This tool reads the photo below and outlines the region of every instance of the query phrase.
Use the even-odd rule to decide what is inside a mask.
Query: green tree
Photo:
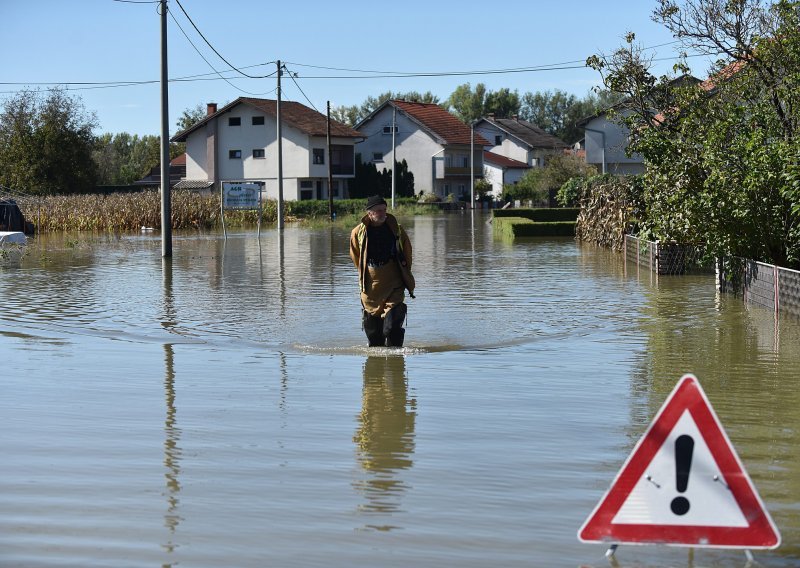
[[[595,168],[576,156],[559,154],[550,157],[543,168],[533,168],[528,171],[517,184],[504,186],[503,196],[505,200],[522,199],[528,199],[541,202],[547,201],[552,194],[554,198],[556,193],[570,178],[586,178],[596,174]]]
[[[482,116],[493,114],[498,118],[510,118],[515,115],[519,115],[521,103],[519,95],[517,91],[512,92],[507,88],[501,88],[501,90],[488,92],[484,103]]]
[[[150,170],[160,164],[160,136],[146,135],[141,137],[127,133],[118,134],[104,134],[100,136],[93,155],[98,167],[99,175],[98,184],[103,185],[127,185],[147,175]]]
[[[183,110],[181,115],[178,119],[176,123],[179,132],[189,128],[207,116],[207,106],[199,102],[196,106],[187,108]]]
[[[668,77],[657,78],[650,73],[650,64],[629,34],[626,45],[609,56],[594,56],[588,62],[601,72],[605,86],[625,96],[618,119],[629,127],[631,134],[630,150],[641,153],[645,160],[642,231],[646,237],[690,243],[705,242],[709,256],[740,256],[791,267],[800,267],[800,196],[797,166],[800,161],[796,132],[800,122],[800,20],[797,2],[782,1],[768,7],[755,0],[688,0],[680,4],[662,0],[654,16],[688,47],[701,51],[722,53],[726,57],[717,63],[709,81],[698,86],[690,82],[677,83]]]
[[[589,92],[583,99],[557,89],[553,91],[546,91],[528,92],[523,95],[520,110],[520,117],[538,126],[547,132],[570,144],[580,140],[584,135],[583,129],[577,126],[578,121],[589,116],[618,102],[620,97],[606,90],[595,93]]]
[[[473,91],[470,82],[457,87],[446,101],[446,105],[463,123],[470,124],[484,115],[485,104],[487,96],[486,86],[482,83],[478,83]]]
[[[65,193],[77,193],[94,187],[98,176],[97,166],[92,158],[95,142],[94,129],[98,126],[95,114],[86,112],[80,99],[68,96],[63,89],[55,89],[44,95],[39,91],[23,90],[4,101],[0,115],[0,184],[17,190],[38,194]]]
[[[361,158],[358,154],[356,158],[355,176],[350,186],[350,198],[363,198],[378,194],[387,197],[391,195],[391,183],[392,171],[384,168],[380,172],[373,162],[362,163]],[[395,192],[397,197],[414,197],[414,174],[408,170],[408,165],[405,159],[400,162],[395,162],[397,177],[395,181]]]

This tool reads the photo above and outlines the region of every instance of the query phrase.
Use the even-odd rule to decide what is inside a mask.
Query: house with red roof
[[[521,161],[506,157],[500,154],[488,151],[484,151],[484,160],[485,180],[489,182],[492,186],[491,195],[496,200],[501,198],[504,185],[515,185],[531,167],[531,166]]]
[[[562,154],[569,146],[562,140],[548,133],[536,125],[520,118],[516,115],[510,118],[496,118],[494,114],[490,114],[476,122],[475,130],[492,143],[488,151],[525,164],[530,167],[544,167],[552,156]]]
[[[186,173],[184,178],[175,185],[175,189],[186,188],[199,189],[204,187],[219,190],[222,182],[244,182],[261,184],[264,198],[278,199],[277,100],[245,97],[240,97],[219,109],[216,103],[208,103],[206,117],[176,135],[170,141],[186,143]],[[331,169],[332,185],[330,189],[333,198],[347,197],[349,181],[355,177],[354,143],[363,136],[358,131],[331,119],[331,149],[329,154],[327,140],[327,116],[296,102],[282,101],[280,109],[281,122],[283,195],[285,200],[316,199],[327,199],[329,194],[328,181],[328,165]]]
[[[466,125],[438,104],[392,100],[387,100],[354,127],[365,136],[354,146],[363,163],[373,162],[379,170],[385,168],[391,171],[394,161],[401,162],[405,160],[414,178],[416,192],[433,193],[442,198],[452,195],[461,200],[469,200],[472,180],[481,179],[484,174],[483,149],[490,142]]]

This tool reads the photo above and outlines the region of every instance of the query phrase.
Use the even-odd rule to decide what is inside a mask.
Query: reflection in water
[[[172,554],[177,546],[174,542],[175,532],[181,519],[178,512],[180,485],[179,480],[181,451],[178,445],[181,432],[176,423],[175,390],[174,346],[168,342],[164,345],[165,359],[165,373],[164,386],[166,407],[164,453],[164,463],[166,467],[166,485],[167,509],[164,516],[165,526],[169,532],[167,543],[162,545],[168,554]],[[163,258],[162,263],[162,278],[164,298],[164,309],[162,317],[162,327],[172,334],[177,324],[174,302],[172,282],[172,262],[170,258]],[[168,567],[172,563],[162,565]]]
[[[169,553],[173,553],[177,546],[174,542],[175,532],[181,519],[178,513],[180,485],[179,481],[181,449],[178,445],[181,432],[176,423],[175,395],[174,382],[175,377],[174,364],[174,352],[172,344],[165,344],[165,393],[166,407],[164,453],[164,463],[166,467],[166,485],[167,509],[164,516],[165,526],[169,531],[168,540],[162,547]],[[170,563],[163,566],[171,566]]]
[[[363,365],[363,374],[362,410],[358,418],[360,425],[354,436],[359,455],[359,463],[368,477],[355,485],[366,497],[367,503],[360,508],[366,514],[388,514],[400,511],[400,501],[406,486],[396,475],[398,471],[410,468],[412,464],[411,456],[414,450],[414,429],[416,414],[416,400],[409,398],[404,356],[369,356]],[[369,528],[380,530],[391,530],[395,526],[369,524]]]

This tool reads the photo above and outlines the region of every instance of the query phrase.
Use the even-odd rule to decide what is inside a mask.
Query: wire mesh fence
[[[624,248],[626,257],[626,261],[635,263],[660,275],[678,275],[692,273],[712,272],[714,268],[713,263],[706,261],[704,247],[696,245],[687,245],[675,243],[666,243],[649,241],[625,234]]]

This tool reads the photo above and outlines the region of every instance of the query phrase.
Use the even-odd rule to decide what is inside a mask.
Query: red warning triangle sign
[[[780,536],[697,379],[685,374],[669,396],[621,469],[609,490],[578,532],[578,539],[585,542],[682,545],[695,547],[776,548],[780,543]]]

